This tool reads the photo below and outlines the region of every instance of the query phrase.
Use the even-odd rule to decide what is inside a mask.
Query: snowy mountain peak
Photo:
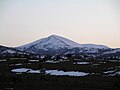
[[[60,36],[53,34],[48,37],[60,37]]]
[[[45,49],[43,50],[53,49],[57,49],[66,48],[70,49],[76,47],[80,47],[81,45],[77,43],[72,41],[72,40],[67,39],[57,35],[52,35],[46,38],[43,38],[34,42],[28,44],[18,47],[19,50],[23,50],[22,51],[32,47],[39,49]]]
[[[43,38],[28,44],[20,46],[21,47],[17,47],[18,50],[25,51],[29,50],[34,52],[35,51],[43,50],[46,51],[53,50],[66,49],[70,49],[78,47],[79,48],[84,48],[91,49],[89,48],[101,49],[105,49],[109,47],[103,45],[89,44],[80,44],[73,41],[69,39],[56,35],[52,35],[46,38]]]
[[[57,40],[58,42],[59,40],[58,45],[60,41],[60,43],[63,43],[68,46],[75,47],[82,47],[82,45],[80,45],[80,44],[73,41],[69,39],[56,35],[52,35],[47,38],[49,38],[55,40],[54,42],[53,40],[54,44]]]

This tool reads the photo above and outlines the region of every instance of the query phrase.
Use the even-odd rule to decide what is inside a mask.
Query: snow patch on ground
[[[24,68],[20,68],[18,69],[14,69],[10,71],[15,72],[19,72],[17,73],[27,72],[29,69],[31,71],[33,69]]]
[[[112,70],[110,71],[103,72],[104,74],[108,74],[105,76],[116,76],[116,75],[120,76],[120,71]]]
[[[114,73],[116,71],[107,71],[105,72],[103,73],[105,74]]]
[[[28,60],[31,62],[39,62],[39,60]]]
[[[82,72],[74,71],[69,71],[65,72],[61,70],[60,71],[58,70],[47,70],[45,71],[47,75],[48,74],[58,76],[65,76],[63,75],[72,76],[85,76],[89,74],[89,73]],[[40,73],[40,70],[36,70],[25,68],[18,68],[20,69],[15,69],[11,70],[12,72],[21,73],[26,73],[24,72],[29,73]]]
[[[5,62],[7,60],[4,59],[2,60],[0,60],[0,62]]]
[[[64,76],[62,75],[73,76],[84,76],[88,75],[88,73],[82,72],[69,71],[65,72],[64,71],[52,70],[47,70],[46,72],[51,74],[49,75],[59,75]]]
[[[75,62],[72,64],[90,64],[90,62]]]
[[[19,63],[15,64],[11,64],[8,66],[19,66],[24,65],[22,63]]]
[[[120,62],[120,60],[108,60],[111,62]]]
[[[46,63],[59,63],[61,61],[59,61],[47,60]]]

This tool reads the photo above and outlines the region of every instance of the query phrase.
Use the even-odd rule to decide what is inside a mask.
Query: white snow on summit
[[[83,46],[75,42],[73,42],[73,41],[59,36],[55,35],[52,35],[46,38],[43,38],[34,42],[28,44],[18,47],[18,49],[23,50],[27,49],[34,46],[36,48],[40,49],[44,49],[45,50],[49,48],[55,49],[66,48],[70,48],[68,49],[76,47],[81,47]]]
[[[17,47],[17,49],[23,51],[32,47],[36,48],[37,49],[41,49],[45,50],[52,49],[61,49],[62,48],[63,49],[68,48],[66,49],[71,49],[76,47],[83,48],[88,48],[88,49],[92,48],[101,49],[105,49],[109,47],[103,45],[89,44],[80,44],[66,38],[56,35],[52,35],[46,38],[43,38],[39,40],[33,42],[19,47]]]

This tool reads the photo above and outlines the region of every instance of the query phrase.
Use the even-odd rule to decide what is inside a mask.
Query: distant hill
[[[89,54],[89,55],[91,54],[98,57],[104,56],[102,57],[108,56],[106,57],[116,56],[120,57],[120,48],[116,48],[114,49],[104,45],[90,44],[80,44],[78,43],[63,37],[56,35],[52,35],[46,38],[43,38],[28,44],[24,45],[14,48],[10,47],[0,46],[0,54],[4,54],[8,53],[13,54],[11,53],[25,54],[23,53],[39,54],[47,54],[45,55],[49,54],[53,55],[64,54],[62,55],[70,53],[73,54]]]

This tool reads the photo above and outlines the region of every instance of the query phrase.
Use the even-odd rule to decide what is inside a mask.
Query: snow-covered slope
[[[0,45],[0,54],[4,54],[2,55],[9,54],[13,54],[17,53],[19,54],[23,54],[25,53],[18,50],[14,49],[16,48],[8,47]]]
[[[51,49],[51,51],[55,50],[66,49],[81,48],[84,48],[89,51],[90,50],[96,49],[94,50],[96,52],[95,50],[99,49],[107,49],[108,47],[103,45],[89,44],[80,44],[66,38],[56,35],[52,35],[46,38],[43,38],[34,42],[24,45],[23,45],[19,47],[17,47],[18,50],[32,52],[30,53],[39,52],[42,50],[46,51],[50,51]]]
[[[76,47],[84,47],[81,45],[80,44],[68,39],[55,35],[52,35],[46,38],[43,38],[34,42],[28,44],[18,47],[16,47],[20,50],[25,50],[30,48],[33,47],[40,49],[47,50],[51,48],[52,49],[57,49],[66,48],[70,49]]]
[[[42,40],[46,39],[45,38],[41,38],[43,39],[40,39],[30,43],[17,47],[17,49],[23,51],[39,43],[43,41]]]
[[[116,48],[118,49],[113,49],[105,52],[101,54],[105,55],[103,54],[109,54],[120,53],[120,48]]]
[[[12,53],[10,54],[16,53],[16,51],[9,49],[5,50],[0,54]]]
[[[103,49],[107,49],[110,48],[104,45],[91,44],[82,44],[83,46],[89,48],[94,48]]]

